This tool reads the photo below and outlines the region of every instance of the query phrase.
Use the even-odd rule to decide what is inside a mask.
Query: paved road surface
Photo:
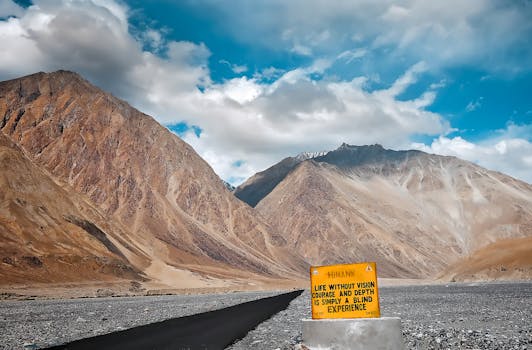
[[[292,300],[304,292],[300,290],[245,303],[214,311],[164,321],[95,337],[83,339],[48,349],[82,350],[95,349],[101,350],[114,349],[144,350],[149,349],[157,350],[176,349],[201,349],[210,350],[223,349],[235,341],[245,336],[247,332],[276,313],[286,308]]]

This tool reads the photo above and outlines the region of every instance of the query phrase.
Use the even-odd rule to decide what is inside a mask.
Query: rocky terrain
[[[379,290],[382,317],[401,317],[405,350],[452,349],[521,349],[529,349],[532,345],[532,327],[529,316],[532,312],[532,283],[487,283],[435,285],[402,287],[384,287]],[[302,342],[302,329],[300,319],[310,318],[310,294],[306,292],[291,303],[288,309],[279,313],[253,330],[245,338],[228,348],[232,350],[259,349],[264,350],[285,350],[302,349],[296,345]]]
[[[383,287],[379,291],[382,316],[401,317],[405,349],[529,349],[532,345],[532,327],[530,321],[532,310],[532,283],[484,283]],[[131,327],[139,325],[216,309],[275,294],[280,292],[260,292],[210,295],[54,300],[0,301],[0,333],[2,337],[0,349],[15,349],[36,348]],[[306,292],[291,303],[289,307],[263,323],[229,348],[233,350],[246,349],[272,350],[276,349],[291,350],[301,342],[301,319],[310,317],[310,295]]]
[[[47,279],[51,281],[61,280],[61,275],[52,276],[63,264],[79,269],[79,278],[100,280],[86,270],[99,270],[102,264],[83,263],[86,256],[119,257],[123,264],[142,274],[144,278],[163,287],[184,288],[225,287],[232,283],[246,285],[272,280],[296,279],[307,272],[307,263],[288,249],[286,239],[274,230],[251,208],[235,198],[204,160],[188,145],[153,119],[91,84],[75,73],[59,71],[54,73],[41,73],[0,83],[0,127],[3,144],[13,143],[4,154],[2,169],[7,186],[0,187],[0,223],[4,226],[3,237],[11,237],[0,244],[0,257],[3,262],[0,273],[15,276],[22,265],[26,281],[38,280],[42,271],[48,271]],[[41,188],[30,201],[17,194],[32,192],[41,179],[22,176],[13,188],[19,170],[39,174],[53,191]],[[64,245],[84,247],[85,252],[66,257]],[[13,162],[23,162],[24,166],[8,169]],[[2,284],[19,281],[2,278]]]
[[[336,150],[308,160],[287,159],[248,180],[235,191],[236,195],[250,193],[261,194],[264,198],[254,198],[249,204],[255,207],[287,240],[289,245],[312,265],[343,263],[355,261],[377,261],[380,277],[426,278],[444,275],[449,280],[508,278],[532,279],[532,244],[519,244],[532,236],[532,186],[503,174],[491,171],[460,159],[427,154],[419,151],[391,151],[379,146],[352,146],[344,144]],[[470,271],[454,271],[450,266],[464,266],[464,259],[471,259]]]

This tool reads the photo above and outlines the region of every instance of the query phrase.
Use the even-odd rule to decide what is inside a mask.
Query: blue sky
[[[380,144],[393,149],[417,148],[432,153],[457,156],[532,183],[532,8],[531,1],[374,1],[314,0],[224,1],[208,0],[186,1],[43,0],[31,2],[4,0],[0,4],[0,40],[3,44],[0,60],[0,79],[4,80],[38,71],[73,70],[155,118],[189,142],[223,179],[235,184],[285,157],[302,152],[334,149],[344,142],[352,144]]]

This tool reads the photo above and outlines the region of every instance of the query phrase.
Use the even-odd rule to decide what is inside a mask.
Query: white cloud
[[[417,63],[408,69],[400,78],[396,80],[393,84],[387,91],[392,96],[397,96],[405,91],[407,87],[411,85],[416,82],[419,74],[427,71],[427,64],[423,61]]]
[[[246,65],[233,65],[232,68],[233,72],[237,74],[240,74],[246,72],[248,69]]]
[[[312,50],[310,47],[303,45],[299,43],[294,43],[293,47],[292,47],[291,51],[300,55],[307,56],[311,56],[312,54]]]
[[[42,69],[42,54],[33,41],[29,37],[28,30],[21,24],[21,20],[17,18],[11,18],[6,21],[0,21],[0,41],[4,49],[0,50],[0,75],[5,79],[10,78],[14,78],[23,74],[33,73],[35,69],[39,70]]]
[[[343,51],[342,53],[337,56],[337,59],[342,59],[346,61],[346,63],[351,63],[352,61],[363,57],[367,54],[367,50],[363,48],[358,48],[356,49]]]
[[[263,92],[263,86],[259,85],[254,79],[249,79],[246,77],[242,77],[236,78],[227,81],[223,84],[219,85],[214,85],[205,91],[204,97],[207,99],[211,99],[223,104],[225,99],[229,98],[241,104],[245,104],[250,102],[257,98]]]
[[[304,36],[300,36],[301,32],[297,29],[291,28],[287,28],[280,33],[280,38],[290,47],[289,50],[294,53],[304,56],[312,56],[314,52],[313,53],[313,48],[317,48],[329,42],[331,38],[331,34],[329,30],[325,29],[320,31],[310,30],[306,32]]]
[[[226,64],[234,73],[239,74],[246,72],[248,69],[249,68],[245,65],[242,65],[232,64],[226,60],[220,60],[219,63]]]
[[[498,131],[498,134],[479,143],[473,143],[466,140],[461,137],[456,137],[450,138],[441,136],[433,141],[431,145],[417,144],[411,144],[412,148],[421,150],[429,153],[433,153],[442,155],[455,156],[462,159],[468,160],[486,168],[508,174],[516,178],[532,183],[532,143],[525,137],[532,135],[532,124],[519,126],[514,124],[509,124],[506,129]]]
[[[474,101],[470,101],[465,108],[467,112],[472,112],[478,109],[482,106],[482,103],[483,97],[481,97]]]
[[[157,52],[161,51],[164,47],[164,40],[163,35],[159,31],[152,29],[147,29],[146,31],[142,33],[142,39],[146,45],[152,49],[150,50]]]
[[[261,70],[261,71],[254,74],[254,78],[259,80],[263,80],[263,79],[267,80],[271,80],[276,79],[284,73],[285,71],[281,69],[274,67],[270,66]]]
[[[437,83],[433,83],[430,85],[430,89],[435,90],[445,87],[447,83],[445,80],[441,80],[441,81]]]

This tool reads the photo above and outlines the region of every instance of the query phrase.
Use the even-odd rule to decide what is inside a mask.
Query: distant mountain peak
[[[411,158],[426,155],[425,153],[417,150],[399,151],[385,149],[381,144],[365,145],[350,145],[344,142],[336,149],[331,151],[313,152],[303,152],[294,157],[289,157],[263,171],[256,174],[235,189],[234,194],[243,201],[254,207],[265,197],[294,169],[301,163],[308,160],[312,160],[319,163],[327,163],[335,166],[343,170],[350,171],[358,167],[368,167],[375,168],[377,172],[382,168],[396,168],[398,164]]]
[[[414,150],[403,151],[405,150],[398,151],[386,149],[381,145],[379,144],[356,146],[344,143],[334,151],[329,152],[322,156],[316,157],[315,161],[328,163],[344,169],[356,167],[371,164],[384,164],[402,162],[413,156],[418,156],[425,153]]]

